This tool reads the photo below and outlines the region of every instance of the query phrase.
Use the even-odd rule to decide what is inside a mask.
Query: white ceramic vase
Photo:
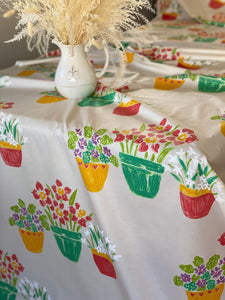
[[[53,41],[59,47],[61,51],[61,55],[59,63],[56,70],[55,77],[55,85],[57,89],[61,95],[67,98],[78,100],[82,99],[90,95],[95,90],[97,83],[97,77],[101,77],[105,72],[108,66],[109,60],[109,56],[107,48],[104,48],[106,56],[105,64],[103,70],[99,73],[97,75],[94,69],[86,54],[84,45],[66,45]]]

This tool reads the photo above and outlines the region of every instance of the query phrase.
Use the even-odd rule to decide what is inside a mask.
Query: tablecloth
[[[225,142],[225,76],[224,23],[202,22],[190,13],[190,6],[184,1],[158,1],[158,16],[150,23],[125,33],[123,43],[126,48],[128,66],[120,87],[111,89],[109,83],[117,70],[115,49],[111,46],[111,64],[106,74],[99,81],[95,92],[87,98],[76,101],[64,98],[54,87],[54,74],[58,63],[44,63],[21,67],[15,66],[0,71],[0,200],[0,299],[97,300],[144,300],[225,299],[224,285],[225,281],[225,186],[225,162],[224,158]],[[91,50],[88,56],[97,70],[101,69],[104,59],[101,50]],[[215,14],[223,14],[223,1],[215,0],[206,9]],[[176,7],[173,17],[165,17],[165,11],[169,12]],[[53,51],[48,55],[58,57],[59,51]]]

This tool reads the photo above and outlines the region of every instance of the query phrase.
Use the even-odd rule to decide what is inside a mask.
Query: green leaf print
[[[20,213],[20,209],[19,206],[15,205],[17,206],[11,206],[10,209],[16,213]]]
[[[197,255],[194,259],[193,263],[195,267],[196,266],[197,267],[203,264],[204,264],[204,259],[198,256]]]
[[[194,267],[193,266],[189,264],[190,265],[181,265],[179,266],[181,270],[182,270],[187,273],[190,274],[194,273]]]
[[[174,275],[173,281],[176,286],[183,286],[183,282],[180,277],[176,275],[175,277]]]
[[[219,260],[220,256],[221,255],[215,255],[211,257],[206,265],[206,267],[208,270],[212,270],[217,264]]]
[[[85,138],[90,139],[92,137],[94,132],[93,131],[93,127],[91,126],[85,126],[84,129],[84,134]]]
[[[18,204],[21,208],[25,207],[25,204],[23,200],[22,199],[18,199]]]
[[[29,204],[28,208],[28,212],[32,215],[35,213],[36,209],[35,205],[33,204]]]
[[[113,143],[113,139],[108,136],[109,135],[105,135],[100,139],[100,143],[103,145],[109,145]]]

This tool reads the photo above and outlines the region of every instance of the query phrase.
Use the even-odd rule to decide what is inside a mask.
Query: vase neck
[[[80,44],[82,45],[66,45],[58,42],[54,42],[60,49],[61,51],[61,55],[64,56],[73,56],[77,54],[78,53],[84,53],[84,45]]]

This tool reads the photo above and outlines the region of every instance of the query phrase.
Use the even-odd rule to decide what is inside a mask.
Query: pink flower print
[[[46,200],[49,200],[50,190],[46,188],[44,189],[41,183],[37,181],[36,184],[36,189],[33,190],[32,193],[35,199],[38,200],[39,200],[40,204],[44,207],[46,204]]]
[[[79,203],[75,203],[76,210],[77,209],[81,208],[80,207],[80,204]]]

